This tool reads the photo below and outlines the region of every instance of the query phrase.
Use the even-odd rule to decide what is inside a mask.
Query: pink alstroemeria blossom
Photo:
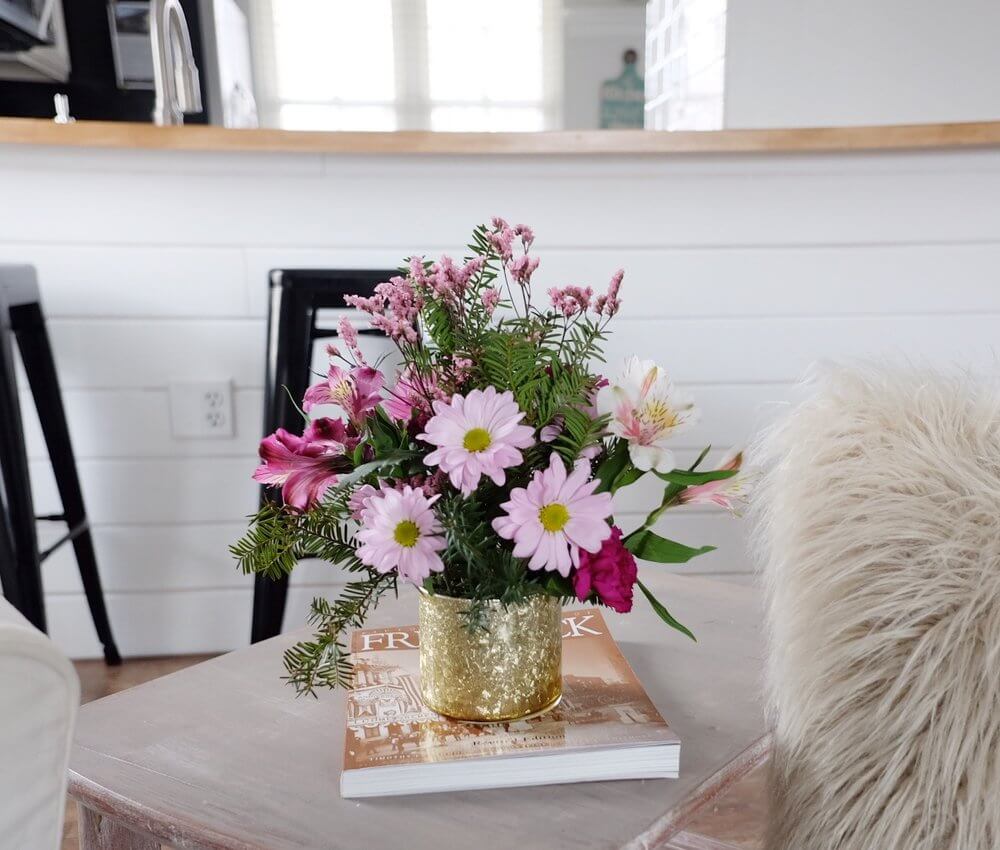
[[[342,419],[322,417],[311,421],[304,431],[302,439],[307,443],[320,445],[325,447],[330,454],[343,454],[348,448],[352,449],[357,445],[358,439],[356,433],[349,434],[348,429]]]
[[[678,501],[682,504],[691,504],[714,505],[725,509],[735,515],[742,504],[745,493],[745,481],[741,471],[743,456],[742,451],[731,451],[722,458],[717,470],[737,470],[737,474],[728,478],[687,487],[679,494]]]
[[[339,475],[350,469],[350,463],[344,455],[344,444],[331,440],[310,441],[304,437],[299,437],[283,429],[278,429],[275,433],[262,440],[259,449],[261,464],[253,474],[254,480],[264,484],[282,487],[282,497],[285,504],[301,510],[307,509],[319,500],[330,486],[337,482]],[[336,420],[324,420],[329,424]]]
[[[421,428],[431,414],[431,402],[435,400],[447,400],[447,393],[440,387],[438,377],[434,374],[423,376],[419,375],[408,365],[398,376],[396,385],[388,393],[382,406],[392,418],[404,423],[410,422],[415,415]]]
[[[606,520],[612,512],[612,502],[610,493],[594,493],[600,482],[596,479],[590,480],[591,471],[589,462],[579,460],[569,476],[559,455],[553,451],[548,469],[536,471],[527,488],[513,488],[509,500],[500,506],[507,514],[493,520],[492,527],[501,538],[514,541],[514,557],[529,558],[529,569],[557,571],[565,577],[569,575],[571,568],[580,566],[580,549],[596,553],[611,534],[611,529]]]
[[[382,402],[381,391],[384,379],[382,373],[370,366],[360,366],[347,371],[335,364],[331,364],[326,380],[312,386],[307,390],[303,399],[303,411],[308,412],[316,405],[332,404],[341,407],[347,414],[352,423],[361,424],[367,413]]]
[[[621,528],[612,525],[611,534],[596,553],[581,551],[579,565],[573,576],[574,591],[581,602],[588,602],[592,593],[596,594],[598,601],[620,613],[629,613],[633,604],[633,591],[637,578],[637,568],[634,556],[623,544]]]
[[[465,495],[470,495],[476,488],[482,475],[487,475],[499,486],[506,482],[504,469],[522,463],[523,458],[520,450],[534,445],[533,428],[519,424],[524,416],[509,390],[500,394],[491,386],[484,390],[474,389],[465,396],[455,394],[449,403],[435,401],[433,405],[434,414],[418,437],[439,448],[425,456],[424,462],[429,466],[436,465],[449,476],[451,483]]]
[[[631,461],[638,470],[668,472],[674,468],[674,454],[666,445],[672,437],[697,422],[698,412],[689,396],[676,388],[664,370],[652,361],[641,361],[633,356],[627,360],[622,374],[617,383],[600,388],[597,395],[597,408],[601,415],[610,414],[609,428],[612,434],[627,441]]]
[[[433,572],[441,572],[445,567],[438,553],[446,547],[442,528],[431,507],[439,496],[426,497],[423,492],[407,485],[400,490],[388,489],[367,498],[362,513],[363,528],[356,536],[363,543],[357,550],[358,559],[383,574],[396,569],[401,577],[418,585]]]

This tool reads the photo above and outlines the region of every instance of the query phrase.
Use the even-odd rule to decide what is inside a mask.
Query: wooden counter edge
[[[739,154],[933,149],[1000,146],[1000,122],[821,128],[702,131],[559,131],[532,133],[454,133],[415,131],[381,132],[322,132],[267,129],[231,129],[201,125],[162,127],[141,123],[82,121],[64,125],[41,119],[0,118],[0,144],[92,148],[222,152],[295,153],[338,155],[561,156]]]

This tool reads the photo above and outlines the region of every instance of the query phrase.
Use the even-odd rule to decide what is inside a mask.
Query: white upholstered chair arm
[[[32,626],[5,600],[0,597],[0,850],[59,850],[65,804],[67,766],[80,694],[79,680],[72,665],[57,649],[50,639]]]

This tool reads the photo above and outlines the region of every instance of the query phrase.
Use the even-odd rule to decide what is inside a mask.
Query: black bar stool
[[[344,295],[352,294],[371,297],[377,284],[397,274],[396,270],[312,270],[275,270],[270,273],[270,292],[268,320],[263,432],[265,437],[280,427],[298,433],[302,428],[302,418],[292,401],[299,403],[309,385],[318,379],[310,373],[315,340],[337,336],[336,330],[316,328],[316,314],[319,309],[345,308]],[[253,643],[275,636],[281,631],[288,590],[288,578],[272,579],[262,575],[255,576],[251,637]],[[261,503],[280,497],[275,490],[262,488]],[[382,335],[377,330],[359,329],[359,333]]]
[[[5,498],[0,516],[0,582],[5,596],[34,626],[46,632],[46,619],[40,565],[58,548],[69,541],[73,544],[84,589],[106,662],[114,666],[122,662],[114,641],[104,601],[93,544],[78,476],[34,269],[29,266],[0,266],[0,463]],[[14,359],[15,339],[38,414],[63,507],[61,514],[35,516],[25,447]],[[65,522],[67,533],[45,551],[39,551],[36,520]]]

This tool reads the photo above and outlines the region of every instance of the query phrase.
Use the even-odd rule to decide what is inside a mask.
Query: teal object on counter
[[[600,129],[642,129],[644,125],[644,81],[636,69],[637,51],[629,49],[624,55],[624,69],[618,77],[604,82],[601,87]]]

